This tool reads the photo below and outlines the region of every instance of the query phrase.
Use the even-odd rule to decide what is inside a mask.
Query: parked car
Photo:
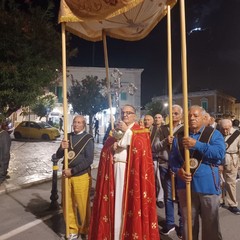
[[[60,133],[58,129],[52,126],[45,122],[25,121],[23,121],[15,128],[14,133],[14,137],[17,139],[25,138],[34,139],[53,140],[59,137],[60,137]]]

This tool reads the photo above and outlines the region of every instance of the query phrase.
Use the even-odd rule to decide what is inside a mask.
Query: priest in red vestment
[[[118,140],[112,136],[108,138],[102,150],[100,160],[91,220],[88,238],[91,240],[126,240],[130,239],[147,240],[160,240],[158,225],[158,221],[157,217],[156,206],[154,170],[153,166],[149,130],[141,128],[136,122],[136,111],[134,107],[130,105],[125,105],[121,110],[121,120],[117,127],[122,130],[124,134],[122,138]]]

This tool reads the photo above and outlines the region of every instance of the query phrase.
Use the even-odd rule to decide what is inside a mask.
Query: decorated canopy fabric
[[[135,41],[146,37],[157,24],[167,13],[167,5],[174,6],[177,0],[61,0],[59,15],[59,22],[66,22],[66,29],[70,32],[84,39],[91,41],[102,41],[102,32],[105,31],[108,36],[119,39],[130,41]]]

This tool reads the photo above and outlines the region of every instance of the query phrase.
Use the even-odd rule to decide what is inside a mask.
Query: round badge
[[[198,160],[195,158],[190,158],[190,169],[196,169],[198,165]]]
[[[71,150],[71,151],[68,152],[68,159],[70,159],[70,160],[74,158],[75,156],[75,152]]]

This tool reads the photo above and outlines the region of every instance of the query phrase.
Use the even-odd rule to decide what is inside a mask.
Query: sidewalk
[[[0,194],[11,192],[23,188],[30,187],[30,186],[49,181],[51,181],[52,177],[52,168],[53,164],[51,160],[52,155],[56,152],[60,144],[61,139],[54,141],[43,142],[37,141],[17,141],[13,139],[11,147],[11,157],[8,171],[11,179],[7,179],[0,187]],[[94,161],[92,165],[92,169],[97,169],[101,150],[103,145],[99,143],[95,143]],[[61,177],[62,159],[58,163],[59,169],[58,173],[58,177]]]

